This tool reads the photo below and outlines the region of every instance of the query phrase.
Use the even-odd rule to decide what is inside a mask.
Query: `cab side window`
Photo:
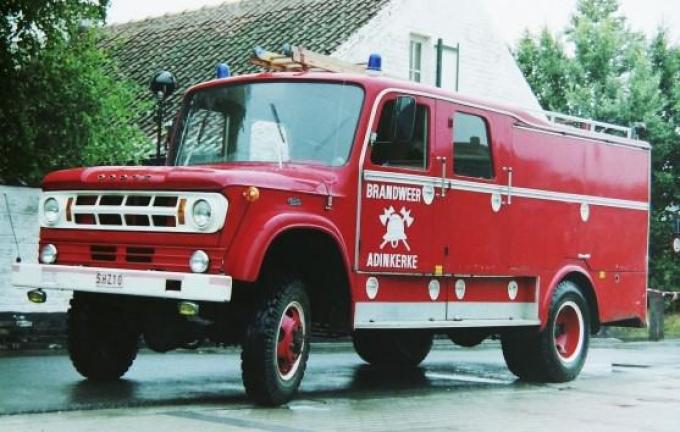
[[[492,157],[487,122],[481,117],[463,113],[456,113],[454,116],[454,135],[453,139],[454,157],[454,173],[458,175],[463,176],[490,179],[494,177]]]
[[[416,104],[415,124],[413,136],[410,140],[394,140],[393,135],[394,128],[393,121],[394,100],[385,102],[380,117],[376,138],[371,153],[371,162],[376,165],[423,169],[427,169],[428,159],[429,111],[427,105]]]

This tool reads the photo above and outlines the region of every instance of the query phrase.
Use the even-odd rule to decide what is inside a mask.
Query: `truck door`
[[[357,269],[372,273],[409,274],[430,274],[434,273],[433,244],[432,239],[434,215],[434,172],[435,164],[432,155],[434,140],[435,105],[432,99],[392,94],[386,96],[379,104],[371,135],[371,144],[366,153],[362,171],[359,219],[359,243],[357,257]],[[397,132],[396,126],[400,122],[396,113],[414,116],[413,130]],[[415,112],[410,114],[403,109],[409,99]]]
[[[509,211],[507,190],[511,175],[511,145],[504,117],[490,112],[457,105],[446,101],[437,101],[437,173],[449,187],[438,193],[436,208],[435,226],[437,231],[433,238],[444,252],[444,273],[460,275],[499,276],[508,274],[508,231]]]

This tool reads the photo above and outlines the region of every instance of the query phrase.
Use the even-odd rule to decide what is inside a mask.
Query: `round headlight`
[[[189,263],[191,271],[195,273],[203,273],[207,271],[209,266],[209,258],[206,252],[200,250],[196,250],[191,256]]]
[[[59,205],[58,201],[54,198],[48,198],[43,205],[43,215],[46,222],[51,225],[54,224],[58,221],[60,212]]]
[[[44,264],[51,264],[55,262],[57,257],[57,248],[52,244],[46,244],[41,250],[39,256],[40,262]]]
[[[205,200],[202,199],[195,202],[192,209],[192,217],[195,224],[200,228],[206,228],[209,224],[211,220],[211,214],[212,210],[210,204]]]

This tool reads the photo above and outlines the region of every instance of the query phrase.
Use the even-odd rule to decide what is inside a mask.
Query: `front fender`
[[[576,273],[587,279],[593,289],[593,294],[595,298],[595,302],[599,304],[599,300],[597,297],[597,293],[594,282],[587,270],[579,265],[573,264],[568,264],[560,269],[550,280],[549,284],[547,285],[548,289],[541,293],[539,300],[539,316],[541,323],[541,328],[544,328],[547,323],[553,294],[558,285],[567,275]]]
[[[227,252],[225,259],[225,272],[235,279],[253,283],[258,279],[261,267],[269,247],[278,236],[291,229],[311,229],[321,231],[333,238],[343,258],[346,271],[350,270],[346,244],[337,226],[331,220],[319,215],[290,212],[260,215],[250,220],[244,221]]]

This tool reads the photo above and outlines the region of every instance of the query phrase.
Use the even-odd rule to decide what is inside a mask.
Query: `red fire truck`
[[[585,362],[591,334],[604,325],[643,326],[645,322],[650,184],[650,147],[626,128],[549,113],[535,113],[374,74],[314,72],[301,60],[266,60],[273,71],[213,80],[189,89],[175,124],[166,167],[85,167],[51,173],[45,178],[40,203],[40,263],[17,263],[12,267],[14,284],[28,289],[31,301],[44,302],[48,289],[73,291],[68,320],[68,347],[74,367],[91,380],[117,379],[127,371],[136,356],[140,336],[152,350],[163,352],[205,340],[242,346],[242,377],[247,394],[258,403],[275,405],[292,399],[305,372],[312,331],[327,335],[351,335],[358,354],[371,365],[413,367],[425,360],[435,335],[443,334],[459,345],[472,346],[491,336],[499,336],[508,368],[522,380],[558,383],[575,379]]]

